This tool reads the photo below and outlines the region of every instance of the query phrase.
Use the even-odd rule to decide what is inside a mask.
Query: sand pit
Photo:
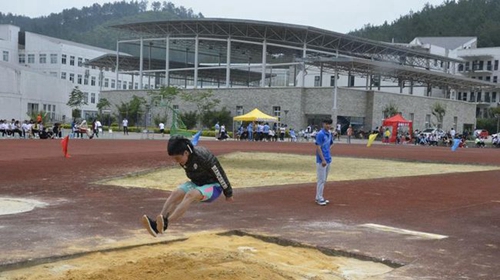
[[[214,233],[206,232],[190,235],[186,241],[173,242],[165,244],[144,246],[122,251],[114,251],[103,253],[92,253],[78,258],[7,272],[0,274],[0,279],[32,280],[59,279],[85,280],[90,279],[173,279],[177,280],[206,279],[228,280],[239,279],[313,279],[318,280],[325,279],[365,279],[369,277],[377,277],[393,269],[383,264],[367,261],[362,261],[350,258],[328,256],[315,249],[284,246],[266,242],[250,236],[238,236],[234,235],[224,236]]]
[[[234,188],[310,183],[316,182],[315,157],[308,155],[296,155],[279,153],[251,153],[237,152],[218,157],[224,168]],[[344,181],[412,176],[420,176],[424,175],[495,170],[500,168],[493,166],[463,165],[453,164],[428,163],[352,158],[334,157],[328,181]],[[98,182],[102,184],[126,187],[135,187],[152,188],[166,190],[173,190],[179,185],[186,181],[184,170],[177,165],[172,167],[141,174],[130,174],[122,178],[115,179]]]
[[[28,199],[4,197],[0,197],[0,215],[8,215],[15,214],[32,211],[37,207],[44,207],[48,205],[40,201]]]

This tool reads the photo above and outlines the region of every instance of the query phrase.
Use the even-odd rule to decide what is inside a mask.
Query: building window
[[[243,106],[236,106],[236,116],[243,115],[244,113]]]
[[[489,82],[491,81],[491,76],[486,76],[485,79],[488,83]]]
[[[75,64],[75,56],[70,56],[70,66],[74,66]]]
[[[121,85],[122,81],[120,80],[118,80],[117,83],[117,89],[121,89]]]
[[[75,74],[71,73],[69,75],[69,80],[74,83],[74,75]]]
[[[484,101],[488,103],[492,102],[491,101],[490,94],[490,92],[485,92],[485,94]]]
[[[109,87],[109,78],[105,78],[104,81],[104,87],[107,88]]]
[[[47,60],[47,58],[46,54],[40,54],[39,57],[39,63],[42,64],[46,64]]]
[[[61,63],[65,65],[67,62],[67,55],[66,54],[62,54],[61,59]]]
[[[335,86],[335,82],[336,78],[335,80],[335,75],[331,76],[330,77],[330,85],[331,87]]]
[[[111,88],[115,88],[115,80],[113,79],[111,79]]]
[[[123,81],[123,89],[126,90],[127,88],[127,82],[125,81]]]
[[[491,98],[492,102],[492,103],[496,103],[497,101],[497,92],[492,92],[492,100]]]
[[[93,76],[91,78],[91,86],[96,86],[96,78],[97,77]]]
[[[314,79],[314,86],[317,87],[321,86],[320,83],[320,76],[315,76]]]
[[[82,84],[82,81],[83,75],[79,74],[77,76],[77,82],[78,84]]]
[[[467,92],[465,92],[463,93],[463,97],[462,101],[467,101]]]
[[[51,54],[50,57],[51,64],[57,64],[58,55],[56,54]]]
[[[61,72],[61,79],[66,80],[67,73],[65,72]]]
[[[25,54],[19,54],[19,64],[25,64],[26,62],[26,58]]]
[[[90,100],[91,104],[95,104],[96,100],[96,94],[95,93],[91,93],[91,99]]]
[[[458,70],[459,72],[463,72],[464,70],[464,65],[463,64],[459,64],[458,66]]]
[[[477,95],[477,102],[482,102],[482,92],[478,92]]]
[[[39,111],[39,104],[35,103],[28,103],[27,106],[27,111],[28,115],[30,115]]]
[[[278,118],[278,122],[282,121],[281,120],[280,118],[281,116],[281,107],[279,106],[273,106],[273,115]]]
[[[8,62],[9,60],[9,52],[7,51],[3,51],[3,61],[4,61]]]
[[[88,62],[89,64],[89,59],[85,59],[84,61],[85,63],[84,67],[87,68],[89,67]]]
[[[462,92],[458,92],[458,95],[457,100],[462,100]]]
[[[350,87],[354,87],[355,83],[355,76],[350,75],[349,78],[349,82],[348,86]]]
[[[425,119],[425,128],[430,128],[431,126],[431,116],[430,114],[426,114]]]
[[[498,83],[498,76],[493,76],[493,83]]]
[[[82,57],[78,57],[78,67],[82,67],[83,65],[83,58]]]
[[[86,74],[84,77],[84,85],[88,85],[89,81],[88,77]]]
[[[33,54],[28,54],[28,64],[34,64],[35,62],[35,55]]]
[[[133,88],[133,83],[131,82],[129,82],[128,87],[131,91]]]
[[[470,67],[470,62],[466,62],[465,65],[465,71],[469,71]]]
[[[134,84],[134,89],[138,89],[139,86],[137,82]]]
[[[83,96],[84,103],[88,103],[89,101],[89,93],[87,92],[85,92],[84,91]]]
[[[499,64],[499,60],[495,60],[494,63],[494,69],[495,71],[498,70],[499,66],[498,68]]]

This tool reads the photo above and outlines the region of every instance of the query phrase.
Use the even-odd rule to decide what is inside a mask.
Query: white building
[[[108,54],[116,54],[116,50],[109,50],[50,37],[29,32],[21,32],[19,27],[11,25],[0,25],[0,51],[3,62],[0,66],[0,76],[2,87],[0,94],[0,119],[9,119],[14,118],[22,120],[26,118],[29,111],[46,111],[54,121],[71,121],[71,110],[66,104],[70,93],[74,87],[78,87],[84,93],[87,104],[82,107],[82,118],[90,119],[97,114],[97,106],[100,90],[127,89],[138,89],[138,84],[131,75],[116,74],[115,69],[90,67],[84,64],[90,60]]]
[[[498,78],[500,75],[499,65],[500,57],[500,47],[482,48],[477,48],[477,37],[417,37],[410,43],[428,51],[433,54],[443,55],[448,57],[461,59],[465,62],[456,65],[455,73],[466,77],[494,83],[499,83]],[[476,117],[485,118],[491,117],[488,109],[499,106],[500,100],[500,84],[498,87],[490,90],[484,90],[480,91],[472,89],[468,90],[460,90],[453,99],[477,103]]]

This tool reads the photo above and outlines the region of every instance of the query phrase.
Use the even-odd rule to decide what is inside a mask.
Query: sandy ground
[[[235,188],[308,183],[316,182],[315,156],[269,153],[251,153],[237,152],[218,157],[232,184]],[[499,169],[498,167],[492,166],[466,165],[410,162],[339,157],[334,157],[328,181],[345,181],[393,177],[398,177],[453,173],[473,172]],[[173,190],[179,185],[186,181],[184,170],[177,166],[166,168],[147,173],[135,174],[129,174],[122,178],[113,179],[99,182],[100,184],[115,185],[125,187],[135,187],[152,188],[166,190]]]
[[[57,279],[70,279],[74,280],[89,279],[174,279],[178,280],[205,279],[231,280],[236,279],[356,279],[375,279],[379,276],[393,269],[382,264],[366,261],[361,261],[349,258],[328,256],[314,249],[285,246],[265,242],[253,237],[232,235],[224,236],[211,232],[205,232],[188,236],[188,240],[156,245],[147,245],[127,250],[102,253],[91,253],[82,257],[36,266],[31,268],[7,272],[0,276],[0,279],[32,280]]]

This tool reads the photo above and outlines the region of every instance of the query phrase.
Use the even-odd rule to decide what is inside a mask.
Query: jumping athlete
[[[190,205],[194,202],[211,202],[218,198],[222,192],[226,196],[226,201],[233,202],[233,194],[231,185],[223,169],[218,160],[210,151],[203,147],[198,146],[194,146],[190,140],[183,137],[177,137],[173,136],[168,143],[168,154],[185,170],[186,176],[191,180],[182,184],[175,190],[171,194],[166,201],[160,214],[153,220],[145,214],[142,218],[142,223],[151,235],[155,237],[159,234],[163,233],[167,228],[169,223],[178,220],[187,210]]]

